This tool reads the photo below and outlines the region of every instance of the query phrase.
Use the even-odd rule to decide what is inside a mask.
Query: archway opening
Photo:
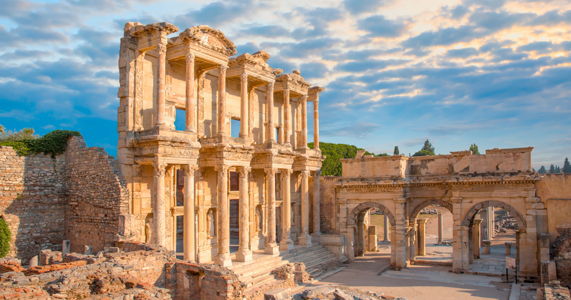
[[[519,267],[519,237],[521,233],[525,231],[524,218],[510,206],[500,203],[502,202],[489,201],[470,211],[463,225],[468,225],[468,251],[469,271],[481,274],[497,275],[501,275],[505,274],[506,270],[513,276]]]
[[[453,239],[453,216],[449,207],[437,204],[431,204],[419,210],[414,216],[412,220],[414,225],[414,232],[415,236],[411,237],[414,241],[413,245],[414,249],[410,249],[410,253],[414,253],[414,261],[418,264],[452,265],[453,253],[452,241]]]
[[[384,210],[374,207],[361,210],[356,216],[354,256],[356,257],[363,256],[381,256],[387,259],[391,258],[392,251],[391,242],[391,233],[394,228],[391,225],[390,217]]]

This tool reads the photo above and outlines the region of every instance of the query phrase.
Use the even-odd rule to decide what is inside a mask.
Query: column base
[[[253,255],[251,250],[238,250],[238,252],[236,254],[236,260],[240,262],[248,262],[253,260]]]
[[[316,244],[320,242],[321,233],[315,233],[315,232],[311,234],[311,239],[313,244]]]
[[[215,261],[216,263],[217,264],[224,267],[228,267],[232,266],[232,262],[229,253],[225,253],[217,256]]]
[[[298,243],[299,245],[308,247],[312,246],[312,241],[311,236],[305,233],[306,234],[301,234],[298,238]]]
[[[279,248],[277,244],[275,243],[269,243],[266,247],[264,251],[266,254],[270,254],[275,256],[279,255]]]
[[[293,244],[292,240],[288,239],[289,240],[283,240],[281,241],[279,246],[279,250],[283,251],[287,251],[293,248]]]

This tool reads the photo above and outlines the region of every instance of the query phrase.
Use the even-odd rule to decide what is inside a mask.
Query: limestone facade
[[[311,87],[297,71],[287,74],[268,65],[269,55],[262,51],[235,57],[236,47],[221,31],[205,26],[192,27],[173,37],[168,37],[179,29],[168,23],[149,24],[127,23],[121,45],[119,62],[120,78],[118,120],[118,158],[129,189],[129,211],[133,219],[129,224],[134,240],[160,245],[184,255],[186,260],[202,263],[215,262],[224,266],[230,266],[233,259],[239,261],[252,260],[252,251],[261,250],[273,255],[296,245],[309,246],[320,233],[319,194],[319,174],[322,158],[319,148],[318,117],[319,87]],[[315,149],[307,148],[308,124],[308,102],[313,102],[314,137]]]

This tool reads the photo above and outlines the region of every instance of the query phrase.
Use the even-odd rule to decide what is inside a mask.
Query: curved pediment
[[[179,35],[179,38],[189,40],[204,47],[211,49],[229,56],[235,55],[237,51],[235,46],[233,42],[226,38],[222,32],[218,30],[205,25],[199,25],[187,29]]]

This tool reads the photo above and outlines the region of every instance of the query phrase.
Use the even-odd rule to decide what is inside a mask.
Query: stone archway
[[[509,212],[516,220],[518,224],[519,230],[521,232],[526,232],[527,225],[525,219],[522,214],[509,204],[501,201],[493,200],[489,200],[491,201],[486,201],[480,202],[471,207],[465,215],[461,223],[462,226],[470,226],[476,214],[482,209],[489,207],[498,207],[503,209]]]
[[[462,232],[464,244],[464,249],[462,257],[463,262],[462,263],[466,268],[478,259],[480,258],[481,238],[480,225],[481,219],[476,223],[476,216],[480,211],[489,207],[500,208],[508,212],[515,220],[517,224],[517,229],[515,235],[515,239],[512,245],[515,245],[515,256],[517,268],[521,270],[520,251],[521,249],[520,236],[525,234],[527,231],[527,225],[526,220],[522,214],[510,204],[499,200],[490,200],[488,201],[483,201],[475,204],[465,213],[463,218],[461,218],[460,227]]]
[[[416,205],[408,217],[410,231],[408,235],[407,234],[408,259],[415,260],[416,255],[425,256],[426,254],[426,229],[427,219],[424,219],[425,222],[417,224],[418,216],[423,209],[430,206],[437,206],[446,208],[452,215],[454,214],[453,210],[453,206],[451,202],[446,201],[439,199],[432,199],[430,200],[426,200]],[[438,230],[439,241],[441,241],[443,232],[442,228]],[[441,226],[442,217],[440,214],[438,217],[439,226]],[[452,254],[450,254],[451,259]]]
[[[353,229],[354,245],[352,251],[354,256],[362,256],[365,251],[365,246],[364,242],[365,238],[364,225],[364,219],[367,212],[371,209],[375,209],[385,215],[386,215],[393,231],[396,224],[394,216],[387,207],[380,203],[374,202],[366,202],[358,205],[352,210],[347,219],[347,227]],[[394,238],[391,238],[391,261],[394,261]]]

